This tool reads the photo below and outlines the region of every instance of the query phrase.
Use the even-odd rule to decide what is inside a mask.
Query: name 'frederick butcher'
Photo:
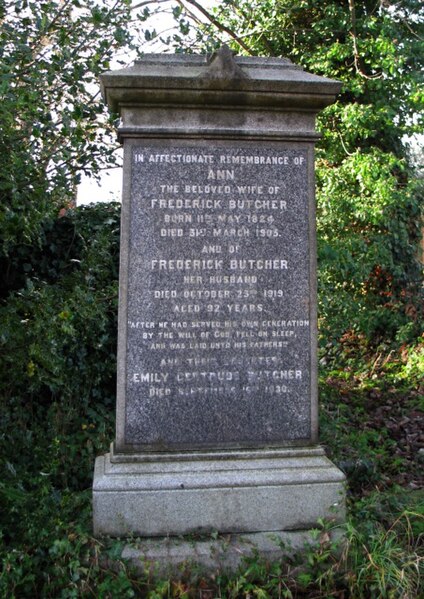
[[[162,259],[153,259],[151,262],[151,270],[154,271],[209,270],[222,270],[224,267],[224,260],[220,259],[172,259],[168,260]],[[288,270],[288,261],[281,259],[230,259],[227,266],[231,270]]]

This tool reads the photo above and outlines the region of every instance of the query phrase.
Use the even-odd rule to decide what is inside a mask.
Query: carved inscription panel
[[[129,445],[154,449],[212,448],[275,445],[310,439],[311,432],[310,366],[311,351],[307,153],[306,149],[261,147],[252,150],[252,145],[230,147],[132,147],[132,166],[128,277],[125,442]]]

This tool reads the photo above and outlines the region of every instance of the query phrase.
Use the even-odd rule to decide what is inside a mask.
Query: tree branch
[[[195,0],[183,0],[188,4],[192,5],[194,7],[206,17],[217,29],[226,33],[232,37],[248,54],[253,55],[255,54],[234,31],[228,27],[219,22],[210,12],[205,9]]]
[[[145,0],[133,6],[131,6],[131,11],[141,8],[148,5],[154,4],[169,3],[169,0]]]
[[[365,73],[361,67],[360,60],[360,56],[357,43],[356,15],[355,8],[355,0],[348,0],[349,8],[351,23],[351,30],[350,34],[352,38],[353,42],[354,62],[356,72],[364,78],[369,80],[381,78],[383,75],[382,73],[375,75],[370,76]]]
[[[259,34],[259,38],[264,45],[270,56],[275,56],[274,50],[270,41],[266,36],[263,30]],[[252,21],[246,13],[236,4],[238,3],[231,2],[231,6],[239,13],[246,22],[251,23]],[[255,24],[254,20],[253,22],[254,26]]]

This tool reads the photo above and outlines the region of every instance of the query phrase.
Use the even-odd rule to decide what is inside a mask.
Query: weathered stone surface
[[[311,326],[310,239],[307,149],[260,147],[240,143],[236,146],[140,146],[132,146],[131,224],[129,238],[126,376],[125,447],[157,449],[278,445],[293,442],[310,443],[312,436],[311,409],[311,355],[315,348]]]
[[[343,475],[317,447],[316,264],[314,170],[315,114],[332,101],[341,84],[304,72],[286,59],[234,58],[226,48],[213,57],[185,56],[147,56],[130,68],[102,76],[103,93],[111,109],[121,112],[120,138],[124,145],[124,160],[118,348],[117,431],[112,454],[97,458],[93,490],[94,526],[96,534],[158,537],[215,531],[242,534],[274,531],[291,536],[314,526],[318,518],[344,519]]]
[[[244,534],[230,534],[202,540],[175,538],[149,539],[137,540],[125,547],[122,552],[122,558],[131,564],[133,568],[141,574],[148,572],[154,577],[177,577],[192,569],[195,564],[196,573],[204,572],[235,572],[240,567],[247,564],[248,558],[253,558],[259,554],[261,558],[269,562],[280,560],[302,550],[307,545],[319,545],[319,538],[313,537],[305,531],[287,531],[282,533],[268,532]],[[332,543],[341,537],[341,528],[334,528],[330,534]]]
[[[288,109],[297,108],[301,105],[316,112],[334,101],[334,96],[340,89],[340,82],[305,72],[302,68],[283,58],[243,57],[235,57],[234,77],[228,77],[229,67],[222,69],[222,77],[219,76],[218,68],[214,68],[214,58],[209,55],[197,55],[147,54],[131,67],[106,73],[101,78],[103,95],[112,111],[119,111],[124,104],[163,103],[181,105],[181,95],[192,105],[214,105],[220,107],[227,103],[240,109],[262,106]]]
[[[331,518],[339,522],[344,518],[343,484],[344,476],[325,456],[321,449],[292,450],[270,450],[200,454],[152,455],[150,460],[132,462],[112,461],[109,454],[97,458],[93,501],[95,532],[115,536],[141,535],[146,537],[218,532],[243,532],[306,530],[314,527],[320,518]]]

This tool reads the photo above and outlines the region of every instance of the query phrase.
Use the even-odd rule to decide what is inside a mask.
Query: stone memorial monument
[[[117,435],[110,453],[96,459],[93,493],[95,534],[171,538],[190,533],[231,533],[232,540],[247,536],[261,547],[266,532],[296,543],[321,517],[343,521],[343,475],[326,457],[317,440],[317,324],[314,168],[315,119],[317,112],[334,101],[340,83],[305,72],[286,59],[234,57],[226,46],[212,56],[188,55],[147,55],[131,67],[102,75],[103,95],[110,109],[120,114],[119,137],[124,146],[118,350]]]

